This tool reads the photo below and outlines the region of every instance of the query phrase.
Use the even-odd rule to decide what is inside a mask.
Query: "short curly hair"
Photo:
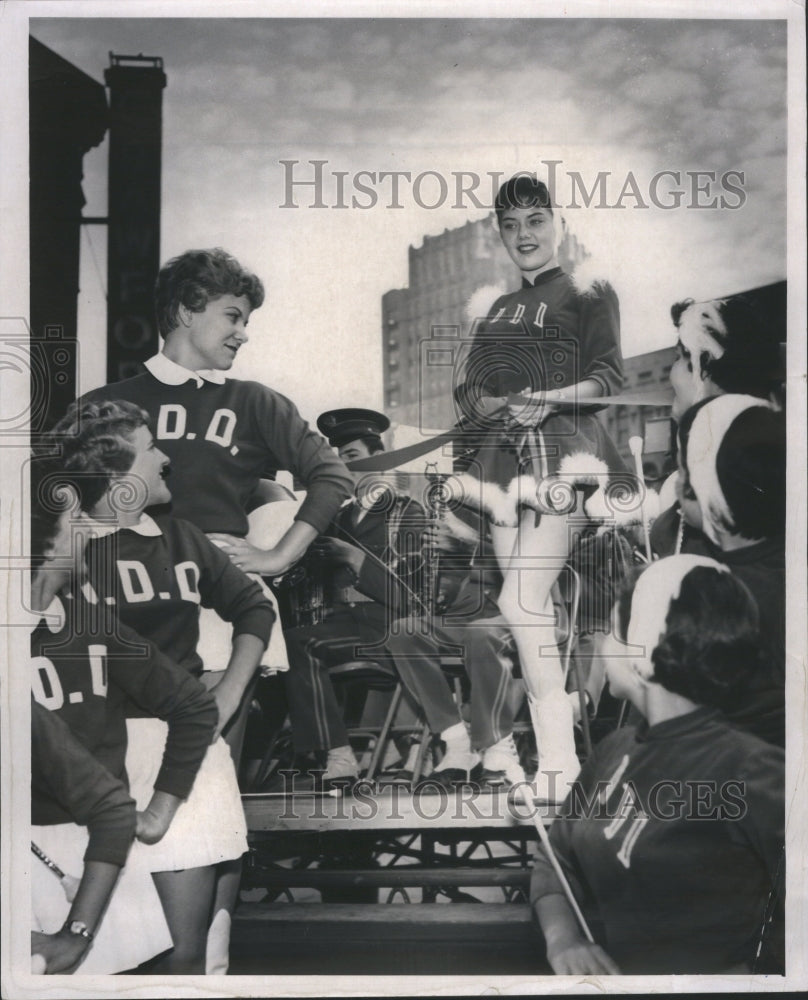
[[[665,630],[651,656],[654,672],[650,679],[673,693],[681,695],[697,704],[726,711],[731,709],[762,665],[758,610],[756,602],[744,584],[731,573],[705,566],[695,566],[682,580],[679,596],[670,602]],[[618,625],[623,636],[627,634],[633,595],[642,570],[627,579],[617,605]]]
[[[54,469],[59,471],[64,482],[76,490],[82,511],[91,511],[107,490],[114,476],[126,473],[132,466],[136,454],[130,438],[138,428],[149,424],[149,414],[136,404],[122,400],[74,403],[49,434],[49,443],[58,457],[53,460]]]
[[[209,301],[228,294],[238,297],[246,296],[252,310],[259,308],[264,301],[265,293],[261,280],[254,274],[244,269],[236,259],[221,248],[190,250],[170,260],[160,269],[155,288],[156,317],[159,331],[164,338],[179,326],[179,306],[184,306],[192,312],[203,312]]]

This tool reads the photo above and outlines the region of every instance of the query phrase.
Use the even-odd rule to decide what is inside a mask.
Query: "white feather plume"
[[[494,302],[508,291],[503,283],[480,285],[468,298],[465,309],[465,316],[468,323],[472,323],[476,320],[488,316]]]

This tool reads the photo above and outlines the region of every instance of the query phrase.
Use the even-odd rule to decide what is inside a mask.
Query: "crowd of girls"
[[[551,966],[558,973],[746,972],[782,957],[783,788],[785,651],[785,436],[778,354],[764,320],[742,299],[677,305],[673,311],[678,357],[671,371],[679,464],[673,505],[659,516],[651,534],[655,560],[623,587],[601,655],[612,694],[630,703],[633,721],[600,743],[581,769],[554,631],[553,590],[570,553],[570,518],[599,522],[610,481],[630,475],[596,413],[622,386],[618,300],[608,281],[580,286],[557,263],[564,222],[541,181],[520,174],[503,185],[494,206],[504,248],[522,273],[522,288],[499,298],[476,327],[458,400],[469,436],[463,480],[467,501],[484,513],[502,576],[497,608],[514,639],[539,747],[534,797],[564,803],[550,836],[554,855],[538,853],[531,896]],[[36,928],[31,947],[44,971],[226,971],[229,924],[246,834],[234,767],[246,705],[275,620],[271,597],[250,571],[275,576],[288,570],[335,515],[354,487],[342,463],[283,396],[258,384],[223,377],[245,342],[249,314],[263,302],[262,284],[219,250],[184,253],[160,271],[157,300],[164,348],[138,377],[94,391],[54,428],[55,455],[34,462],[35,568],[31,606],[43,614],[31,640],[34,711],[33,835],[43,860],[34,882]],[[308,489],[291,525],[268,550],[246,540],[248,504],[261,478],[289,468]],[[203,606],[233,626],[226,662],[211,664],[197,647]],[[80,888],[71,905],[55,872],[81,872]],[[142,912],[142,934],[120,935],[117,921]],[[713,789],[711,802],[698,798],[697,787]],[[598,806],[579,813],[581,794]]]

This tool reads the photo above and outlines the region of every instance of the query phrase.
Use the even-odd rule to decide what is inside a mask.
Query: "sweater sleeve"
[[[260,398],[258,419],[259,423],[258,432],[262,435],[269,453],[279,461],[277,467],[290,471],[306,486],[306,496],[295,518],[310,524],[320,533],[324,533],[340,507],[353,493],[354,483],[344,464],[321,436],[312,430],[291,401],[280,394],[266,390]],[[267,468],[266,473],[272,473],[277,469]]]
[[[135,704],[147,713],[168,722],[168,731],[162,764],[155,783],[155,789],[186,798],[189,793],[211,740],[218,716],[214,699],[196,678],[167,658],[152,645],[118,621],[116,642],[109,641],[108,667],[111,681],[115,682]],[[146,646],[146,657],[132,657],[132,646]]]
[[[619,393],[623,384],[623,363],[620,342],[620,325],[619,302],[614,289],[607,282],[599,282],[580,296],[581,310],[581,324],[579,338],[581,353],[581,380],[594,379],[602,386],[604,395],[613,395]]]
[[[177,530],[186,531],[191,537],[199,555],[200,575],[199,588],[203,606],[214,609],[222,619],[233,623],[233,637],[242,634],[253,634],[267,646],[276,616],[272,605],[257,582],[249,577],[232,563],[230,559],[199,530],[189,522],[177,521]]]
[[[40,820],[37,808],[38,801],[50,800],[58,804],[76,824],[88,827],[89,841],[84,857],[84,861],[100,861],[123,867],[135,833],[136,819],[135,804],[123,783],[114,777],[75,737],[64,720],[31,698],[31,738],[32,824],[37,825]]]

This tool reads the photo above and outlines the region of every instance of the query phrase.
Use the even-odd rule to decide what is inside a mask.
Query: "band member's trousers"
[[[390,631],[387,644],[404,687],[415,701],[421,706],[431,731],[437,734],[460,721],[459,712],[440,662],[442,653],[462,656],[465,670],[470,682],[470,732],[472,748],[484,750],[512,732],[514,719],[512,701],[509,697],[511,678],[511,659],[508,653],[510,634],[500,619],[482,619],[444,626],[435,623],[427,634],[406,622],[396,623]],[[456,654],[451,647],[460,647]]]
[[[373,652],[363,653],[362,646],[378,646],[378,656],[384,656],[384,641],[387,634],[387,609],[374,601],[349,605],[342,605],[320,624],[289,629],[284,632],[290,669],[284,676],[295,752],[299,753],[345,746],[349,741],[343,715],[328,673],[329,665],[356,659],[375,660]]]

